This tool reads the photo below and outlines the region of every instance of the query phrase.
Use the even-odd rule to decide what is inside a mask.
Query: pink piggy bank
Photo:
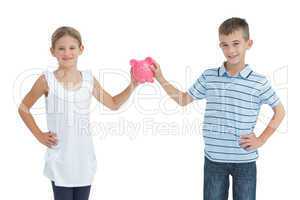
[[[151,71],[151,66],[154,62],[154,60],[150,57],[148,57],[144,60],[136,60],[134,59],[130,60],[131,70],[133,77],[138,83],[152,82],[154,81],[153,78],[154,74],[152,70]]]

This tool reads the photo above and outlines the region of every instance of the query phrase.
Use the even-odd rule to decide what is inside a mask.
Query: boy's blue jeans
[[[205,157],[204,172],[204,200],[228,200],[229,179],[229,175],[233,176],[232,177],[233,183],[232,187],[233,189],[233,200],[256,200],[256,162],[242,163],[226,163],[214,162]]]

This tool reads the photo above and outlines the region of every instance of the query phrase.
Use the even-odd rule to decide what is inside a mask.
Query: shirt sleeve
[[[197,100],[204,99],[206,96],[207,90],[206,83],[206,79],[203,73],[193,84],[188,90],[187,92],[192,98],[196,100],[197,98]]]
[[[280,100],[276,93],[272,87],[270,81],[266,79],[264,83],[262,84],[260,94],[259,92],[259,97],[261,104],[267,104],[273,108],[274,107],[280,102]]]

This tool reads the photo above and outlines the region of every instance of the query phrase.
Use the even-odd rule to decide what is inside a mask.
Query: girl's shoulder
[[[48,87],[46,75],[43,73],[38,77],[37,82],[41,87],[47,90],[48,90]]]
[[[45,75],[43,74],[41,74],[37,79],[33,85],[30,91],[30,95],[31,94],[34,96],[38,96],[38,97],[42,95],[43,94],[45,94],[47,96],[49,88],[48,87],[48,86]]]

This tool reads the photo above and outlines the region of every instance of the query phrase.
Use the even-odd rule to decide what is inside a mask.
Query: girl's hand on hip
[[[57,145],[58,139],[57,141],[57,136],[56,134],[49,131],[50,132],[44,132],[38,135],[37,138],[40,143],[48,147],[49,148],[53,148],[51,147]]]

